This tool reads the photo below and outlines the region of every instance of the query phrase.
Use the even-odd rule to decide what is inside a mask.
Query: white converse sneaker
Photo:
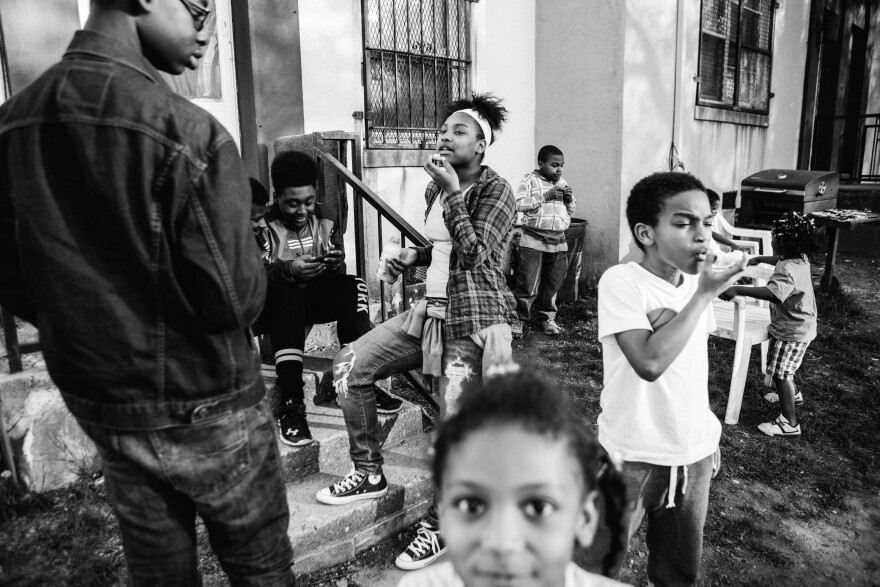
[[[406,550],[396,558],[395,563],[398,568],[405,570],[415,570],[423,568],[431,564],[446,552],[447,548],[441,537],[437,526],[428,520],[421,520],[416,536]]]
[[[365,474],[352,469],[342,480],[317,492],[316,498],[319,502],[330,505],[339,505],[349,503],[356,500],[380,498],[386,494],[388,489],[387,481],[383,474]]]

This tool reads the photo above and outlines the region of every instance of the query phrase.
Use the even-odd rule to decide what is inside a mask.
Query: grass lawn
[[[820,312],[818,337],[811,345],[796,380],[806,402],[797,411],[805,433],[801,439],[770,439],[755,427],[779,413],[759,397],[764,392],[758,354],[754,348],[739,425],[724,425],[722,436],[722,470],[712,486],[705,539],[702,585],[880,585],[880,462],[880,441],[874,425],[880,414],[880,404],[875,399],[880,362],[880,259],[840,254],[838,271],[845,290],[835,297],[817,292]],[[0,585],[124,585],[125,566],[116,524],[101,485],[85,480],[69,488],[48,494],[24,496],[0,482]],[[538,362],[539,368],[571,393],[588,426],[594,423],[598,413],[602,368],[600,346],[596,340],[595,291],[588,298],[563,308],[558,321],[567,329],[558,337],[548,338],[527,326],[525,338],[515,341],[514,356]],[[392,537],[346,565],[301,578],[304,585],[356,585],[346,579],[358,569],[391,566],[394,555],[408,542],[408,533]],[[733,353],[733,342],[712,337],[710,341],[710,400],[714,411],[723,422]],[[621,581],[645,585],[646,552],[642,532],[631,544]],[[227,584],[199,529],[200,557],[207,586]]]

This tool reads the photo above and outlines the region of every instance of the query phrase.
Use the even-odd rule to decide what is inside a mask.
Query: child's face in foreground
[[[449,548],[449,557],[456,571],[468,587],[499,586],[562,587],[565,569],[571,558],[576,537],[584,547],[592,542],[597,520],[593,492],[586,495],[580,467],[563,441],[526,431],[517,426],[499,425],[473,432],[450,452],[440,493],[439,508],[441,532]]]
[[[665,204],[655,226],[644,228],[647,240],[642,241],[646,246],[646,261],[661,273],[676,269],[691,275],[699,273],[706,259],[713,218],[708,199],[705,193],[698,189],[680,193],[666,200]]]
[[[554,182],[559,180],[562,176],[564,165],[564,156],[556,154],[548,157],[547,161],[538,161],[539,165],[538,169],[540,174],[549,181]]]
[[[208,39],[208,29],[203,27],[201,31],[197,31],[196,17],[181,0],[153,0],[151,12],[137,20],[138,34],[142,45],[144,56],[159,70],[175,75],[182,73],[186,68],[196,69],[199,59],[203,56]],[[191,0],[193,5],[208,9],[210,0]]]
[[[281,193],[277,194],[277,201],[279,210],[285,221],[297,228],[304,226],[308,220],[308,217],[315,213],[315,199],[316,197],[315,186],[307,185],[309,186],[287,187]]]

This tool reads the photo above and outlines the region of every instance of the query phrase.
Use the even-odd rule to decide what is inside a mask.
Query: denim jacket
[[[75,417],[99,425],[123,429],[151,429],[187,423],[258,403],[264,392],[258,359],[248,331],[264,304],[266,281],[249,223],[250,201],[248,180],[234,141],[218,122],[200,108],[172,93],[138,48],[120,39],[82,30],[75,35],[63,59],[0,108],[0,304],[37,326],[48,369]]]

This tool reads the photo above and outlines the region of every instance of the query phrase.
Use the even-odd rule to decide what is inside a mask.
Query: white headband
[[[477,122],[481,129],[487,142],[487,148],[489,144],[491,144],[493,135],[492,130],[487,120],[475,110],[471,109],[463,109],[455,111],[458,113],[464,113],[472,117]]]

